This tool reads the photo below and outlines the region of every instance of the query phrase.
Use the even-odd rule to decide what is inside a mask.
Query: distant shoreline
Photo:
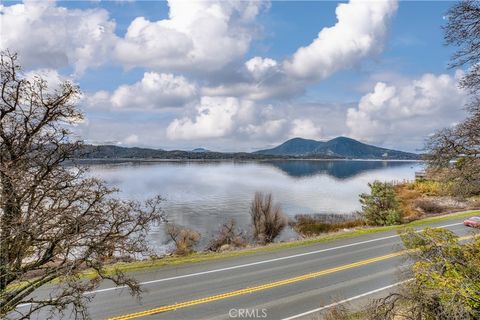
[[[322,162],[341,161],[360,161],[365,162],[369,161],[374,162],[417,162],[422,163],[426,160],[416,159],[345,159],[347,158],[341,159],[305,158],[278,158],[256,159],[235,159],[231,158],[211,159],[182,159],[174,158],[170,159],[156,158],[75,158],[70,160],[73,162],[102,162],[107,163],[130,162],[145,162],[149,163],[162,162],[257,162],[280,161],[318,161]]]

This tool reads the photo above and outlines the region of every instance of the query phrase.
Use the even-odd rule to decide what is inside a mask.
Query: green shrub
[[[367,309],[368,315],[367,319],[376,320],[420,319],[425,320],[435,319],[444,320],[469,320],[480,319],[480,273],[478,272],[480,263],[480,238],[478,237],[464,243],[456,234],[449,230],[441,228],[427,228],[422,232],[412,229],[408,229],[400,235],[409,257],[413,264],[408,275],[412,280],[399,286],[397,292],[393,292],[384,298],[372,302],[371,307]]]
[[[362,205],[362,214],[369,225],[378,225],[383,226],[388,225],[397,224],[402,222],[402,211],[396,195],[394,187],[391,183],[376,181],[369,183],[370,190],[370,194],[364,193],[360,195],[360,202]]]

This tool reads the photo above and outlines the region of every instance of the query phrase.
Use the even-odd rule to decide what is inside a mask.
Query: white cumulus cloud
[[[388,24],[390,19],[396,11],[398,6],[396,0],[375,1],[351,0],[347,3],[339,4],[336,9],[337,22],[334,26],[323,28],[319,33],[317,38],[309,45],[298,49],[290,60],[285,61],[284,66],[287,72],[294,77],[304,79],[322,80],[336,71],[349,68],[368,56],[377,54],[382,50],[385,37],[387,33]]]
[[[366,141],[388,145],[421,146],[424,138],[436,130],[450,125],[454,122],[463,118],[462,107],[466,101],[466,95],[458,86],[458,75],[454,77],[446,74],[435,75],[431,74],[424,74],[423,76],[408,83],[394,84],[389,84],[382,82],[378,82],[372,91],[361,98],[356,108],[348,108],[346,123],[351,137]]]
[[[235,122],[234,117],[244,108],[249,108],[251,103],[239,101],[238,99],[231,97],[226,98],[212,97],[202,97],[200,103],[196,108],[197,113],[194,119],[187,117],[173,120],[167,128],[167,136],[171,139],[197,139],[222,137],[228,134],[233,130]]]
[[[116,51],[118,59],[126,66],[141,66],[166,70],[204,70],[208,71],[221,69],[225,65],[243,56],[247,51],[256,31],[254,22],[256,17],[265,3],[261,1],[227,1],[223,0],[207,1],[195,1],[169,0],[169,18],[157,21],[150,21],[142,17],[137,17],[129,26],[125,37],[121,39],[117,45]]]
[[[364,60],[381,52],[387,35],[389,22],[397,9],[398,5],[396,0],[375,1],[352,0],[348,2],[339,4],[336,9],[337,23],[330,27],[323,28],[315,39],[309,45],[300,48],[289,58],[281,62],[268,58],[256,56],[245,62],[237,82],[204,87],[203,94],[210,95],[235,96],[253,100],[278,99],[291,97],[303,93],[308,85],[323,80],[338,71],[348,69]]]
[[[253,101],[245,99],[240,99],[233,97],[214,97],[204,96],[195,108],[193,115],[175,119],[169,124],[166,131],[168,139],[177,140],[221,138],[240,139],[248,140],[257,138],[260,139],[275,139],[286,134],[288,127],[288,120],[277,113],[271,105],[256,105]]]
[[[310,139],[320,139],[322,131],[321,127],[317,125],[310,119],[294,119],[292,122],[292,127],[290,133],[291,137],[300,137]]]
[[[132,134],[128,136],[123,140],[123,144],[129,145],[133,145],[138,144],[140,140],[137,134]]]
[[[38,78],[46,81],[48,88],[49,92],[60,89],[60,87],[65,81],[74,82],[72,78],[61,75],[57,70],[45,68],[40,68],[42,69],[37,69],[29,71],[24,76],[29,80],[34,80],[34,78]]]
[[[106,62],[113,49],[116,39],[114,32],[115,22],[109,18],[109,13],[102,9],[94,9],[84,10],[76,9],[72,10],[57,6],[54,1],[25,1],[25,3],[6,6],[0,4],[0,25],[3,31],[0,40],[0,50],[8,49],[19,54],[22,63],[25,67],[36,68],[59,68],[67,66],[74,66],[76,73],[80,74],[90,67],[97,67]]]
[[[245,64],[246,68],[255,79],[260,79],[265,76],[274,71],[277,69],[277,62],[274,60],[269,58],[255,57],[246,62]]]
[[[111,102],[114,107],[125,108],[156,109],[156,108],[182,106],[193,99],[197,93],[197,89],[195,84],[191,83],[183,76],[176,76],[172,74],[168,74],[152,72],[146,72],[141,80],[132,85],[123,85],[117,88],[110,97]]]
[[[204,96],[196,107],[192,114],[173,120],[167,128],[166,134],[169,139],[176,140],[226,138],[238,141],[265,141],[280,142],[293,136],[317,139],[321,137],[321,126],[316,124],[312,119],[304,118],[298,118],[298,114],[294,110],[287,107],[280,111],[271,105],[258,104],[251,100],[228,97],[212,97]]]

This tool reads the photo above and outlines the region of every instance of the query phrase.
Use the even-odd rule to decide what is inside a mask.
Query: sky
[[[293,137],[326,140],[342,135],[375,145],[409,151],[421,151],[428,136],[441,128],[453,125],[463,119],[466,94],[457,85],[464,71],[448,68],[449,60],[455,49],[444,45],[442,26],[452,2],[444,1],[293,1],[205,1],[171,0],[167,1],[3,1],[0,5],[0,49],[17,52],[26,76],[41,75],[53,88],[63,81],[72,81],[80,86],[82,95],[77,102],[86,119],[72,130],[87,143],[189,150],[199,147],[217,151],[251,151],[271,147]]]

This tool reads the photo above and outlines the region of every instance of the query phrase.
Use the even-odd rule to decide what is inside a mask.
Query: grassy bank
[[[364,235],[378,233],[386,231],[397,230],[408,227],[416,227],[428,224],[463,218],[480,214],[480,211],[467,211],[438,216],[431,217],[414,221],[406,224],[381,227],[363,227],[358,229],[347,231],[341,231],[305,239],[271,244],[266,246],[256,247],[239,250],[223,252],[219,253],[215,252],[201,252],[193,253],[187,256],[172,256],[144,261],[124,263],[119,263],[109,266],[107,271],[112,272],[116,269],[126,272],[131,272],[168,266],[175,266],[190,263],[196,263],[215,260],[226,259],[254,254],[257,253],[278,251],[283,249],[292,248],[327,242],[335,240],[351,238]],[[95,276],[93,272],[85,271],[82,275],[87,278]]]
[[[359,236],[378,233],[387,231],[398,230],[409,227],[417,227],[429,224],[469,217],[473,215],[480,215],[480,211],[464,211],[438,216],[430,217],[414,221],[406,224],[381,227],[362,227],[347,231],[340,231],[304,239],[278,243],[273,243],[266,246],[260,246],[232,251],[220,252],[196,252],[186,256],[167,256],[162,258],[124,263],[124,262],[113,264],[106,268],[106,274],[113,274],[117,269],[127,273],[134,272],[152,270],[164,267],[173,266],[177,266],[192,263],[199,263],[209,261],[221,260],[250,255],[257,253],[279,251],[284,249],[293,248],[328,242],[336,240],[353,238]],[[79,275],[82,279],[90,279],[96,276],[95,272],[90,270],[86,270]],[[21,285],[20,283],[11,284],[10,288],[13,289]],[[63,279],[56,279],[51,283],[59,283]]]

